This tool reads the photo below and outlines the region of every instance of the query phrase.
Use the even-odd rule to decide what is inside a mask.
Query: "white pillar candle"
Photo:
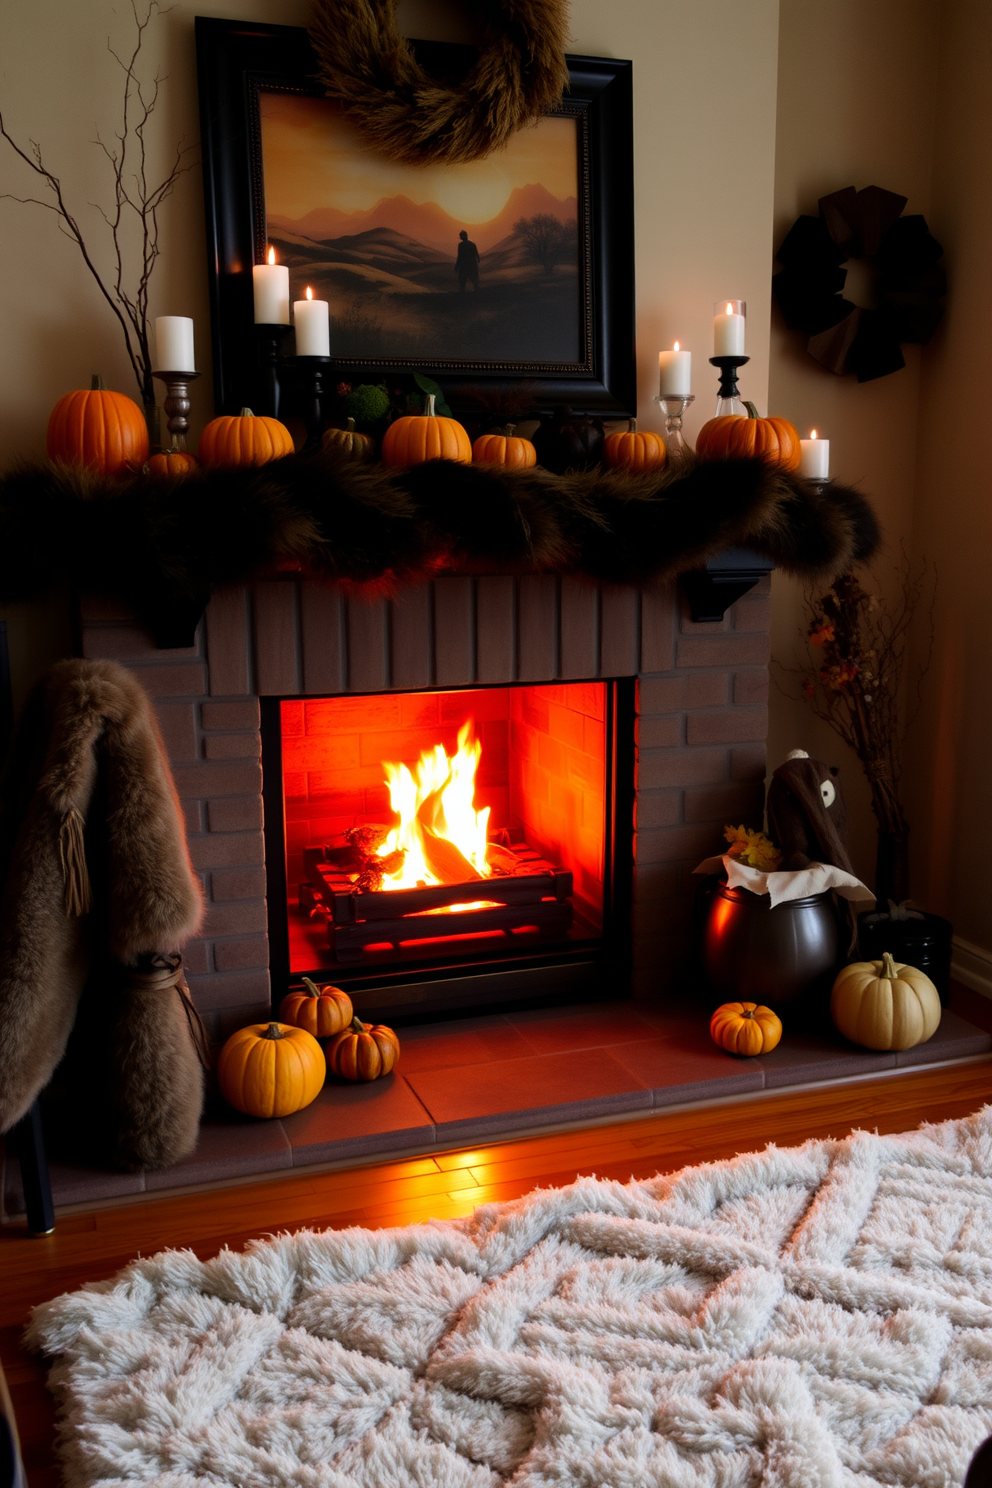
[[[289,280],[289,271],[287,266],[276,264],[274,250],[270,246],[267,263],[253,266],[254,310],[254,321],[259,324],[290,324]]]
[[[817,432],[813,428],[809,439],[800,439],[801,454],[799,469],[800,475],[808,479],[817,480],[827,480],[829,476],[829,463],[830,441],[817,437]]]
[[[724,301],[714,316],[714,356],[744,356],[745,336],[745,315],[737,311],[736,306],[742,302]]]
[[[312,288],[306,288],[307,299],[295,302],[293,306],[297,356],[329,356],[329,307],[326,301],[314,299]]]
[[[175,316],[155,317],[155,334],[156,352],[153,371],[190,372],[195,371],[194,350],[194,323],[191,318]]]
[[[680,349],[680,343],[676,341],[672,350],[664,350],[659,353],[659,396],[664,397],[691,396],[691,355],[689,351]]]

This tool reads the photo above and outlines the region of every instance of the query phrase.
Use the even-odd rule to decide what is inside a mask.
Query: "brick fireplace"
[[[188,972],[196,1001],[214,1038],[269,1013],[270,999],[285,995],[286,968],[271,953],[267,896],[272,894],[272,845],[267,881],[263,823],[262,714],[276,698],[287,704],[290,727],[303,727],[307,699],[379,698],[381,716],[400,717],[392,703],[427,696],[458,712],[460,689],[475,703],[502,694],[523,719],[528,692],[532,714],[553,706],[556,731],[563,736],[582,728],[581,688],[566,699],[564,683],[625,684],[633,701],[629,748],[633,799],[618,795],[617,833],[628,845],[632,880],[617,929],[629,954],[595,970],[605,993],[651,1001],[681,972],[688,946],[688,912],[694,863],[717,848],[725,821],[760,820],[765,760],[769,606],[767,578],[719,622],[691,622],[675,590],[640,591],[551,576],[450,576],[376,601],[288,576],[217,592],[190,648],[158,651],[128,616],[100,602],[87,601],[82,614],[82,654],[117,659],[135,670],[155,702],[208,904],[203,935],[187,947]],[[349,813],[322,813],[321,794],[335,791],[328,776],[294,770],[288,788],[299,822],[323,822],[316,834],[340,827]],[[588,996],[590,969],[564,956],[537,996]],[[472,988],[470,967],[464,985],[466,1003],[500,1003],[494,988]],[[303,837],[287,822],[287,842],[298,866]],[[414,977],[413,1003],[436,1006]],[[268,781],[264,798],[271,813],[274,796]]]

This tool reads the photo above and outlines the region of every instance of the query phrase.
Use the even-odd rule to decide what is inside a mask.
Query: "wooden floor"
[[[814,1087],[580,1130],[324,1174],[281,1177],[248,1185],[109,1208],[62,1218],[53,1236],[34,1240],[16,1225],[0,1228],[0,1354],[14,1401],[30,1488],[55,1488],[59,1481],[51,1449],[53,1414],[45,1386],[42,1363],[21,1351],[19,1336],[33,1305],[90,1281],[108,1277],[132,1259],[168,1247],[189,1247],[205,1259],[225,1245],[238,1248],[253,1237],[304,1227],[335,1228],[358,1224],[375,1228],[464,1215],[483,1202],[515,1198],[538,1186],[562,1186],[583,1173],[628,1180],[764,1147],[765,1143],[796,1144],[810,1137],[842,1136],[857,1127],[893,1132],[973,1112],[992,1097],[992,1056],[965,1064],[818,1088]]]

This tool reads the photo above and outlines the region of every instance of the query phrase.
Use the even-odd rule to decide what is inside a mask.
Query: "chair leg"
[[[37,1098],[30,1108],[10,1132],[19,1161],[25,1200],[28,1232],[36,1237],[51,1234],[55,1227],[55,1216],[42,1127],[40,1104]]]

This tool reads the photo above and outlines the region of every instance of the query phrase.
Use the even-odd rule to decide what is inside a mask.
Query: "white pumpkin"
[[[924,973],[910,966],[895,963],[891,953],[885,953],[882,961],[851,963],[840,972],[834,983],[831,1001],[831,1015],[838,1030],[851,1041],[871,1049],[891,1051],[905,1050],[929,1039],[938,1027],[941,1016],[940,998],[936,988]]]

